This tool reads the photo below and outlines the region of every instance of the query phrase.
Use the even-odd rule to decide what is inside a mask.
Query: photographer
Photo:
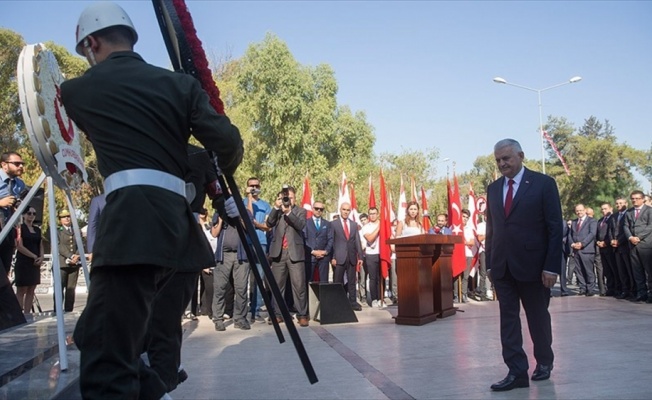
[[[266,254],[268,250],[267,233],[270,229],[266,224],[267,219],[272,209],[269,203],[259,198],[261,191],[261,184],[259,179],[255,177],[250,177],[247,181],[245,192],[247,196],[243,201],[247,209],[254,216],[253,223],[258,239]],[[251,299],[251,305],[252,321],[257,320],[262,321],[260,314],[261,308],[263,304],[262,294],[256,284],[255,279],[253,274],[250,275]],[[256,266],[260,275],[263,276],[262,264],[257,263]]]
[[[1,168],[0,171],[0,208],[3,212],[0,216],[0,228],[4,228],[6,223],[12,215],[20,201],[19,197],[21,192],[25,191],[25,183],[19,178],[22,174],[24,169],[24,163],[20,155],[15,152],[12,151],[3,153],[0,157]],[[11,267],[11,261],[15,248],[16,231],[13,228],[0,245],[0,261],[8,275]]]
[[[300,326],[309,326],[305,269],[305,259],[303,230],[306,224],[306,210],[295,205],[295,191],[293,187],[286,185],[278,195],[272,211],[267,221],[268,227],[274,228],[274,232],[269,253],[272,263],[272,271],[281,293],[284,293],[288,274],[289,274],[294,301],[294,305],[297,311],[297,318]],[[270,315],[270,318],[276,318],[278,322],[283,322],[278,305],[275,304],[275,316]]]

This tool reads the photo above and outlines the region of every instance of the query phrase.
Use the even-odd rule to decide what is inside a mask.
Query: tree
[[[575,205],[579,202],[596,209],[605,201],[612,202],[616,197],[625,195],[635,188],[637,184],[632,173],[632,169],[637,166],[636,161],[641,159],[643,153],[626,144],[617,144],[613,129],[607,120],[603,123],[599,122],[595,117],[591,116],[585,122],[576,132],[566,119],[549,117],[545,128],[556,144],[560,152],[564,157],[569,168],[571,175],[566,175],[560,162],[556,157],[548,163],[553,167],[547,172],[556,179],[559,187],[563,210],[567,216],[571,216]]]
[[[324,64],[313,67],[301,66],[294,58],[286,44],[273,35],[268,33],[262,43],[250,45],[242,59],[228,61],[225,65],[217,68],[216,79],[226,106],[226,111],[233,123],[239,127],[245,143],[245,158],[237,173],[238,182],[244,182],[248,176],[258,176],[263,182],[263,198],[272,199],[283,184],[291,184],[299,189],[306,173],[310,174],[314,199],[323,199],[328,207],[336,203],[336,188],[343,170],[354,180],[367,177],[361,175],[370,171],[373,165],[373,145],[376,140],[363,112],[353,113],[347,106],[337,106],[336,96],[338,88],[332,68]]]
[[[2,133],[0,140],[2,151],[11,150],[17,151],[26,163],[25,171],[22,177],[27,185],[32,185],[42,173],[39,163],[31,145],[24,123],[18,95],[17,76],[17,66],[19,55],[25,45],[23,38],[18,34],[12,31],[0,28],[0,129]],[[55,55],[61,71],[68,78],[79,76],[87,69],[87,64],[82,58],[72,55],[64,48],[49,41],[46,46]],[[101,178],[90,167],[89,180],[93,186],[85,186],[79,191],[73,192],[73,200],[79,209],[86,210],[94,192],[92,188],[101,187]],[[89,143],[82,137],[82,149],[87,163],[94,160],[94,153]],[[57,209],[67,208],[63,194],[56,191],[56,197]],[[44,225],[48,222],[46,218]]]

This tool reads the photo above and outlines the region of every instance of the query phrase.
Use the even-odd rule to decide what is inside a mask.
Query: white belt
[[[113,173],[104,180],[104,190],[106,195],[114,191],[128,186],[141,185],[152,186],[157,187],[171,191],[180,195],[186,198],[186,182],[179,178],[168,173],[157,170],[149,169],[131,169]]]

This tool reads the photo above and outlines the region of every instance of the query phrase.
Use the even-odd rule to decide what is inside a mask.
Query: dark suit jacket
[[[513,199],[509,216],[505,217],[503,201],[504,176],[490,184],[487,190],[487,233],[485,246],[487,269],[490,269],[492,278],[501,279],[508,268],[513,277],[520,281],[532,281],[541,280],[541,274],[543,270],[560,274],[561,267],[563,222],[557,184],[551,177],[525,169],[522,180]]]
[[[626,212],[618,221],[619,211],[613,214],[611,225],[611,237],[616,239],[618,242],[617,252],[621,252],[623,251],[628,252],[628,238],[625,234],[624,227],[626,219]]]
[[[613,223],[613,219],[615,218],[614,214],[609,214],[608,216],[604,216],[597,221],[596,241],[604,241],[610,247],[610,242],[612,238],[611,233],[611,224]]]
[[[283,236],[287,236],[288,246],[288,252],[292,262],[305,261],[304,240],[303,231],[306,224],[306,210],[301,207],[293,206],[289,214],[284,216],[282,209],[273,208],[266,222],[269,227],[274,228],[274,234],[270,245],[269,256],[273,258],[277,258],[281,255],[282,249]]]
[[[106,204],[105,194],[101,194],[91,199],[89,214],[88,218],[87,239],[87,247],[89,252],[93,253],[93,248],[95,241],[96,236],[99,225],[101,213]]]
[[[57,232],[60,267],[78,267],[82,265],[80,263],[72,265],[66,263],[66,259],[70,258],[74,255],[79,255],[78,247],[73,233],[72,228],[68,230],[63,227],[59,227]]]
[[[586,216],[584,221],[580,227],[579,232],[577,229],[578,219],[573,220],[571,227],[571,243],[582,242],[582,249],[578,250],[575,250],[575,253],[590,254],[595,254],[595,242],[597,227],[597,222],[592,218]]]
[[[637,247],[652,248],[652,207],[645,205],[643,205],[639,214],[638,218],[635,218],[635,209],[631,208],[627,211],[625,217],[624,216],[625,222],[623,228],[623,232],[626,240],[633,236],[638,237],[641,241],[635,246]],[[634,247],[634,244],[629,246]]]
[[[363,252],[359,234],[358,225],[354,221],[348,220],[349,230],[349,239],[346,239],[341,219],[332,222],[331,226],[333,229],[333,257],[336,261],[336,265],[346,265],[348,264],[355,265],[358,260],[363,260]]]
[[[61,83],[61,97],[67,113],[92,142],[97,158],[97,167],[104,179],[115,172],[137,168],[145,168],[164,171],[183,180],[190,169],[186,146],[191,133],[206,149],[216,152],[221,165],[229,167],[237,163],[242,147],[242,141],[238,131],[225,116],[220,115],[211,107],[206,93],[196,78],[147,64],[138,54],[130,51],[113,52],[103,61],[85,72],[83,76]],[[167,267],[188,272],[200,270],[214,263],[214,255],[185,198],[167,190],[152,186],[137,185],[125,187],[107,195],[107,204],[103,211],[93,250],[93,267],[145,264]]]
[[[310,254],[311,250],[324,250],[329,254],[325,258],[329,260],[333,247],[333,231],[331,223],[322,218],[320,224],[320,230],[317,232],[313,217],[306,219],[305,231],[306,245],[308,249],[306,254]],[[313,256],[310,260],[314,263],[317,259]]]

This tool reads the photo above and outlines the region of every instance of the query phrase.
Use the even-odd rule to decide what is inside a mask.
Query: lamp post
[[[520,88],[531,91],[536,92],[538,96],[538,102],[540,125],[540,133],[542,156],[541,163],[542,167],[542,171],[545,175],[545,142],[543,132],[542,106],[541,97],[541,93],[548,90],[569,84],[575,83],[581,81],[582,78],[580,76],[576,76],[567,81],[551,86],[541,89],[536,89],[521,85],[509,82],[503,78],[499,77],[492,78],[495,83],[504,84]]]

